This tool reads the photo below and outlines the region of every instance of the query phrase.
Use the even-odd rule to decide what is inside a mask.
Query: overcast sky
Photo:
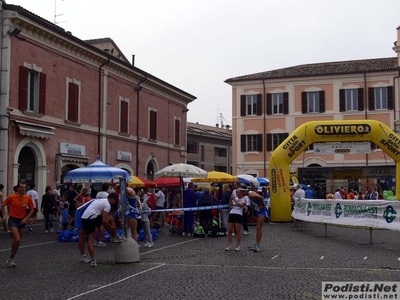
[[[230,86],[223,82],[228,78],[302,64],[368,58],[394,57],[393,43],[396,39],[396,29],[400,24],[400,0],[394,0],[167,0],[116,0],[112,1],[98,0],[6,0],[8,4],[19,5],[54,23],[55,14],[59,15],[56,19],[58,25],[82,40],[108,37],[112,38],[128,59],[135,53],[135,66],[197,97],[193,103],[189,104],[188,121],[215,126],[221,113],[224,118],[223,124],[232,124],[232,95]]]

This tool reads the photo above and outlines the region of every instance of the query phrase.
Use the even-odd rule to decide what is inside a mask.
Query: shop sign
[[[60,149],[60,153],[72,155],[85,156],[85,146],[81,145],[67,143],[61,142],[59,144]]]
[[[128,161],[132,161],[132,153],[129,152],[117,151],[117,160]]]
[[[329,142],[325,143],[317,142],[314,145],[314,153],[317,154],[369,154],[371,151],[370,142]]]

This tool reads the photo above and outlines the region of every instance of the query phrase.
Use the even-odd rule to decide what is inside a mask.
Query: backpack
[[[195,228],[194,233],[194,237],[205,237],[205,233],[204,229],[201,225],[197,225]]]

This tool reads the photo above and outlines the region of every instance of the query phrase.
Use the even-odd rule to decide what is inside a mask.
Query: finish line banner
[[[301,199],[295,200],[295,204],[292,213],[294,219],[313,222],[359,226],[386,229],[400,231],[400,201],[370,200],[333,200],[305,199]]]

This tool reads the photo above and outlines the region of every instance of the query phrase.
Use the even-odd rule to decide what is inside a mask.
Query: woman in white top
[[[243,219],[243,208],[246,204],[243,192],[247,190],[243,188],[236,189],[236,197],[232,195],[230,203],[231,211],[230,209],[228,224],[228,245],[224,250],[228,251],[232,250],[232,235],[235,228],[237,240],[236,244],[235,251],[240,251],[241,234],[241,230]]]

